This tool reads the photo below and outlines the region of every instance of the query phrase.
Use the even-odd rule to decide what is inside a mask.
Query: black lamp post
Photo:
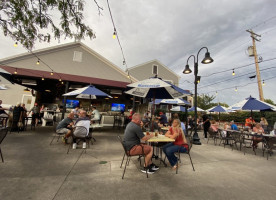
[[[213,60],[210,56],[210,54],[207,47],[202,47],[198,52],[196,57],[193,55],[189,56],[188,60],[187,58],[187,63],[183,72],[184,74],[188,74],[192,72],[192,71],[189,67],[188,62],[191,57],[195,58],[194,59],[194,73],[195,79],[194,83],[195,87],[195,99],[194,103],[195,111],[195,128],[193,138],[193,144],[201,145],[200,138],[198,137],[197,128],[197,84],[198,84],[200,80],[200,76],[198,76],[198,58],[199,54],[202,49],[206,49],[207,51],[204,58],[201,62],[203,64],[208,64],[213,62]]]

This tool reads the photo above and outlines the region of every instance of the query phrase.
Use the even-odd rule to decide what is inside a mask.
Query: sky
[[[179,87],[194,91],[194,77],[193,73],[187,75],[182,73],[190,55],[196,55],[201,47],[207,47],[214,62],[208,65],[200,64],[206,51],[202,50],[199,55],[199,74],[202,80],[198,85],[198,95],[206,94],[215,96],[214,103],[223,102],[231,105],[244,99],[251,95],[259,100],[259,95],[257,83],[257,78],[249,79],[249,77],[255,75],[256,70],[253,57],[249,57],[247,48],[252,45],[252,39],[246,30],[251,29],[260,36],[261,42],[256,42],[258,56],[264,61],[259,63],[261,76],[261,80],[265,82],[263,89],[264,99],[271,99],[276,103],[275,87],[276,79],[276,13],[276,1],[266,0],[234,0],[230,1],[224,0],[146,0],[109,0],[110,5],[115,24],[123,48],[128,68],[151,60],[156,59],[181,76]],[[84,21],[96,32],[96,39],[91,40],[87,38],[81,41],[124,70],[123,59],[118,42],[112,38],[113,28],[106,0],[97,0],[98,4],[103,7],[102,15],[98,14],[97,8],[93,0],[86,0],[84,15]],[[14,41],[4,36],[1,31],[0,44],[0,59],[28,51],[21,46],[13,47]],[[68,39],[59,41],[53,39],[50,44],[37,42],[34,49],[39,49],[75,41]],[[193,72],[193,60],[189,59],[189,64]],[[235,76],[231,75],[234,68]]]

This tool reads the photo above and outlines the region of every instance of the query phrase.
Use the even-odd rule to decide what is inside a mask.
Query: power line
[[[228,79],[224,79],[224,80],[213,83],[208,85],[204,85],[204,86],[197,88],[200,89],[213,85],[228,81],[232,81],[231,80],[245,76],[248,76],[248,74],[256,73],[256,71],[251,71],[253,72],[248,72],[245,74],[238,76],[233,77]],[[276,67],[271,67],[269,68],[259,70],[261,71],[265,71],[271,69],[276,68]]]
[[[250,82],[252,83],[248,83],[243,85],[233,86],[226,88],[218,89],[204,93],[207,94],[212,93],[224,90],[232,89],[236,87],[236,88],[240,88],[245,87],[252,84],[256,84],[256,82]],[[271,77],[263,80],[267,81],[275,78],[276,78],[276,76]]]
[[[276,16],[272,16],[274,17],[271,17],[267,19],[262,22],[261,22],[258,24],[250,28],[251,29],[253,29],[265,24],[266,23],[271,20],[275,18],[276,18]]]
[[[212,73],[208,75],[202,76],[203,77],[209,77],[213,75],[222,73],[226,72],[231,71],[234,69],[239,69],[252,65],[256,63],[251,63],[249,64],[244,65],[237,67],[233,67],[233,68],[221,71]],[[272,58],[261,61],[263,62],[267,62],[272,60],[276,60],[276,56],[275,58]]]

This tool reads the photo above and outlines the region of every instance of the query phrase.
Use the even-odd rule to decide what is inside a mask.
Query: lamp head
[[[210,53],[208,51],[207,53],[206,51],[205,56],[201,63],[204,64],[208,64],[213,62],[214,60],[210,57]]]
[[[188,74],[192,72],[191,68],[190,70],[188,63],[185,67],[185,68],[183,72],[184,74]]]

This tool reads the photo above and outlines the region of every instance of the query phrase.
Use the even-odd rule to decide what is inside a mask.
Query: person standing
[[[141,144],[140,140],[145,141],[146,141],[155,136],[153,135],[155,134],[148,135],[144,135],[144,134],[140,126],[143,124],[140,114],[136,113],[132,116],[132,119],[131,121],[127,126],[124,133],[124,138],[123,143],[127,151],[129,151],[129,155],[133,156],[136,155],[142,155],[144,152],[145,158],[145,160],[144,169],[140,170],[144,173],[153,174],[157,169],[158,171],[159,167],[152,163],[151,159],[153,154],[153,148],[150,146],[145,144]]]
[[[255,125],[256,124],[253,118],[251,116],[245,120],[245,127],[247,127],[253,129],[253,125]]]
[[[166,116],[162,111],[160,112],[159,113],[159,117],[156,117],[159,119],[160,123],[160,124],[164,125],[168,123],[168,121]]]
[[[35,124],[36,127],[38,124],[39,119],[39,115],[40,111],[37,102],[36,104],[35,102],[34,107],[29,111],[32,112],[32,120]]]
[[[207,138],[208,128],[209,130],[211,123],[210,125],[210,121],[209,118],[207,114],[205,114],[202,116],[203,124],[204,134],[204,138],[208,139]]]

